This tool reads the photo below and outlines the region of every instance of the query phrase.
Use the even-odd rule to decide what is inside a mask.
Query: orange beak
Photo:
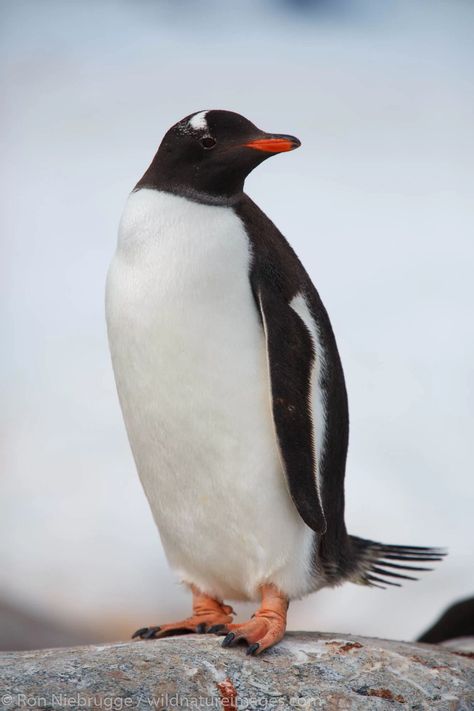
[[[261,138],[255,139],[245,144],[246,147],[269,153],[277,153],[290,151],[299,147],[301,143],[297,138],[287,135],[266,135]]]

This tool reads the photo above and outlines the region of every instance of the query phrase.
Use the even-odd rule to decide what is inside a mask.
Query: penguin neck
[[[229,206],[236,205],[243,197],[244,180],[237,179],[233,180],[219,180],[218,176],[213,176],[195,175],[188,175],[181,170],[174,170],[161,165],[156,156],[150,166],[135,186],[134,191],[147,188],[169,193],[183,197],[195,202],[208,205]]]

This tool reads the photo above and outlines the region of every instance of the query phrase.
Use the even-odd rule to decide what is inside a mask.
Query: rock
[[[4,709],[104,709],[110,711],[187,708],[242,709],[322,709],[328,711],[365,711],[373,709],[400,711],[472,711],[474,707],[474,659],[434,646],[396,642],[347,635],[293,632],[287,635],[281,644],[259,657],[246,657],[244,647],[221,649],[220,639],[212,635],[189,635],[148,642],[141,641],[94,646],[5,653],[0,657],[0,703]]]
[[[465,637],[459,637],[452,639],[448,639],[440,643],[442,647],[449,649],[452,651],[463,652],[469,652],[474,653],[474,640],[474,636],[467,636]],[[472,655],[474,658],[474,654]]]

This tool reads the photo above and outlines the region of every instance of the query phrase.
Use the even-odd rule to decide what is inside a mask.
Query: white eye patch
[[[207,111],[202,111],[192,116],[189,122],[189,124],[193,130],[207,130],[208,126],[206,118]]]

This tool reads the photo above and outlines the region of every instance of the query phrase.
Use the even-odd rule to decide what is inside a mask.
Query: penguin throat
[[[223,206],[229,206],[236,205],[241,199],[244,191],[242,190],[231,195],[224,195],[214,194],[198,190],[190,186],[164,182],[163,183],[151,182],[147,180],[145,175],[137,184],[133,190],[135,192],[143,188],[153,189],[163,192],[167,192],[190,200],[201,204]]]

